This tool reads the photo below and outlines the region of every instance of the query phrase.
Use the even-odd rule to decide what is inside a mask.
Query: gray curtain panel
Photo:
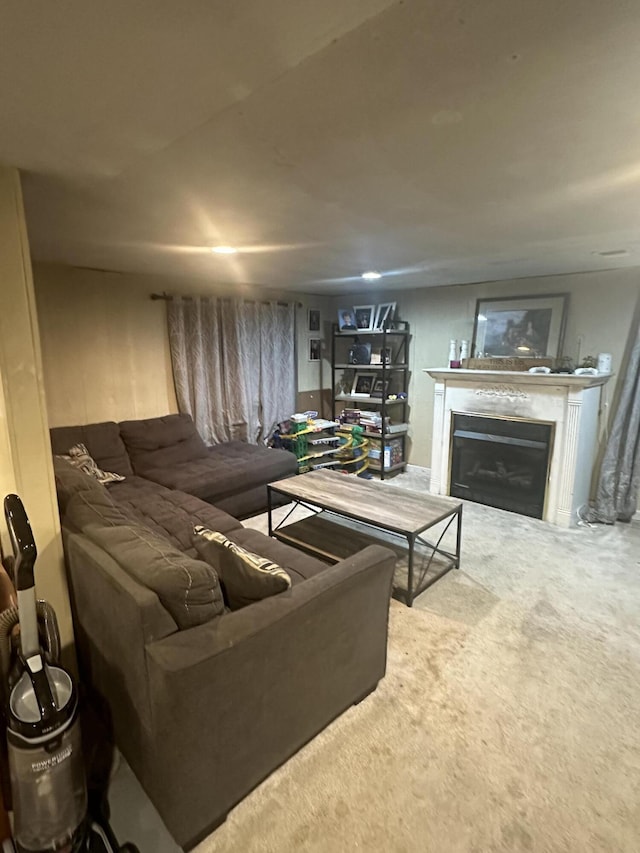
[[[173,297],[167,304],[170,351],[179,410],[191,415],[199,432],[208,444],[238,439],[255,444],[266,441],[279,421],[289,417],[295,408],[295,314],[293,305],[247,302],[241,300],[200,297],[189,298]]]
[[[630,521],[637,508],[638,491],[640,483],[640,324],[638,324],[625,375],[621,379],[623,385],[600,470],[595,504],[587,514],[587,520],[612,524],[617,520]]]

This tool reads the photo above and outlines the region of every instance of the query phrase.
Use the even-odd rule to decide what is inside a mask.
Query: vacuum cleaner
[[[118,847],[107,824],[98,822],[90,816],[78,710],[78,693],[72,676],[58,664],[59,638],[55,613],[48,604],[36,600],[34,573],[37,550],[28,518],[20,498],[12,493],[4,499],[4,512],[14,554],[13,579],[17,594],[17,608],[11,608],[0,613],[0,663],[7,686],[6,717],[7,749],[13,817],[13,839],[3,842],[3,853],[126,853],[136,853],[136,848],[130,844]],[[15,626],[19,624],[19,648],[15,649]]]

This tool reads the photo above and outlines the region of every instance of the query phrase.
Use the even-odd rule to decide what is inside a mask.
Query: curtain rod
[[[165,292],[161,293],[151,293],[150,296],[151,300],[161,300],[168,301],[174,297],[170,294]],[[258,301],[260,300],[245,300],[242,300],[249,303],[271,304],[268,300]],[[290,303],[277,301],[276,304],[282,307],[287,307]],[[298,307],[303,307],[303,303],[299,302],[294,303]],[[195,297],[188,296],[184,296],[183,299],[192,299]],[[224,299],[229,299],[232,297],[221,297]]]

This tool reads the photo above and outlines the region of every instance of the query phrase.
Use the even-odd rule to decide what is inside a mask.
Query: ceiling
[[[21,168],[32,256],[37,260],[108,269],[252,284],[319,294],[354,290],[364,269],[380,270],[384,289],[420,287],[640,265],[640,3],[620,0],[458,0],[191,0],[185,4],[167,0],[61,0],[55,4],[0,1],[0,162]],[[224,242],[241,249],[235,256],[214,256],[207,247]]]

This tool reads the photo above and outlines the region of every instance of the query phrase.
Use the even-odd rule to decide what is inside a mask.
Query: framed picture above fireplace
[[[491,357],[556,358],[561,354],[566,317],[568,294],[482,299],[477,299],[472,348],[472,357]]]

